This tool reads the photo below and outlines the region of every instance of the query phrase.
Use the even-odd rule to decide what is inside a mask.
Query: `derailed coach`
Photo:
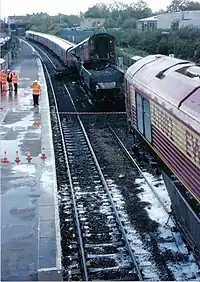
[[[91,36],[75,46],[68,51],[74,55],[75,64],[79,73],[81,81],[84,87],[90,95],[95,102],[100,101],[117,99],[122,91],[123,87],[124,74],[116,65],[115,40],[113,36],[106,33],[99,33]]]
[[[125,92],[126,108],[128,123],[135,136],[140,136],[140,143],[142,139],[157,157],[161,165],[162,174],[171,200],[173,213],[183,231],[190,240],[191,244],[198,254],[200,254],[200,214],[199,210],[200,198],[200,78],[200,67],[194,63],[162,55],[150,55],[138,61],[128,69],[125,75]]]
[[[73,63],[71,54],[69,54],[69,50],[75,46],[74,44],[68,41],[53,35],[27,30],[25,35],[26,39],[39,43],[44,46],[46,47],[56,55],[64,64],[69,69],[73,67]]]

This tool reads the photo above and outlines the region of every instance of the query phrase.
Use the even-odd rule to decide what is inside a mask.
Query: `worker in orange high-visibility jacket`
[[[18,77],[17,73],[13,72],[12,75],[12,82],[14,86],[14,91],[17,92],[18,88]]]
[[[41,88],[40,84],[36,79],[31,86],[32,90],[33,98],[33,104],[34,106],[38,106],[39,104],[39,97],[41,92]]]
[[[2,70],[0,73],[0,91],[2,91],[2,84],[1,80]]]
[[[1,78],[2,92],[5,92],[6,91],[7,81],[7,76],[4,70],[2,70],[1,74]]]

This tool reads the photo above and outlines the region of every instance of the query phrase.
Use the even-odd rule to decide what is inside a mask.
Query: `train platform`
[[[57,199],[57,188],[54,155],[47,88],[42,65],[40,60],[35,50],[28,44],[21,40],[19,53],[16,62],[9,68],[19,74],[19,88],[17,94],[7,92],[1,94],[0,123],[1,128],[0,133],[1,138],[0,142],[1,158],[7,157],[8,163],[1,162],[1,249],[2,253],[1,268],[1,278],[8,281],[61,280],[61,255],[60,236],[59,217]],[[39,107],[35,108],[33,106],[32,96],[30,87],[32,82],[37,79],[41,82],[42,91],[39,102]],[[15,160],[17,156],[16,151],[18,151],[20,162],[16,164]],[[27,159],[29,151],[32,158],[29,163]],[[47,158],[41,159],[43,152]]]

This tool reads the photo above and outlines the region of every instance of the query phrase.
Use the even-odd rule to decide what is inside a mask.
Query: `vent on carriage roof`
[[[191,66],[187,66],[182,68],[178,70],[177,71],[177,72],[189,77],[194,78],[200,78],[200,65],[195,65]]]
[[[171,68],[178,65],[185,64],[188,62],[184,61],[183,62],[179,62],[173,65],[172,65],[165,69],[159,72],[156,76],[157,78],[162,79],[165,77],[165,72],[169,70]]]

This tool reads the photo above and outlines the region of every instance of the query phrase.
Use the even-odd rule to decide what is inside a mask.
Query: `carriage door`
[[[144,130],[146,139],[151,143],[152,139],[151,128],[150,111],[150,105],[149,101],[148,101],[145,99],[143,99],[143,103],[144,117]]]
[[[144,133],[144,128],[143,113],[143,99],[140,94],[136,93],[136,97],[137,113],[137,127],[141,134],[143,135]]]

